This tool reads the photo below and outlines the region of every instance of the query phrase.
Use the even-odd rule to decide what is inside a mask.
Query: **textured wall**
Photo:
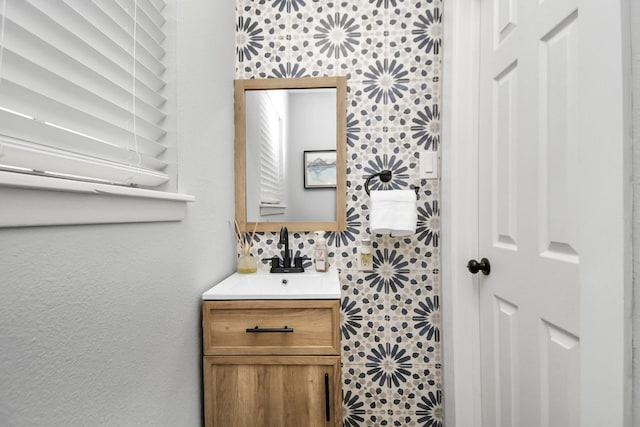
[[[633,426],[640,425],[640,275],[640,165],[640,4],[635,1],[629,1],[630,13],[632,51],[633,99],[633,181],[634,192],[633,213],[633,256],[634,310],[632,327],[633,335],[633,400],[632,404],[633,412]]]
[[[439,298],[439,182],[420,180],[418,160],[422,152],[439,150],[440,140],[441,0],[355,0],[336,2],[321,0],[238,0],[236,27],[236,78],[257,78],[325,76],[347,75],[348,79],[347,232],[329,234],[328,241],[334,254],[333,263],[341,268],[344,417],[346,426],[442,426],[442,395]],[[369,274],[355,270],[355,255],[360,239],[371,236],[368,229],[369,199],[363,188],[365,177],[384,169],[391,169],[394,178],[384,188],[406,188],[419,186],[419,226],[416,234],[406,238],[373,235],[375,272]],[[277,253],[273,234],[258,236],[257,253],[262,257]],[[313,234],[295,234],[293,247],[302,254],[311,255]],[[374,179],[372,189],[379,188],[379,181]]]
[[[200,426],[202,417],[200,294],[218,280],[234,271],[234,239],[228,222],[233,218],[234,185],[219,185],[233,180],[233,35],[234,3],[202,0],[187,2],[168,2],[168,25],[172,33],[178,32],[178,82],[171,79],[168,90],[179,93],[179,111],[170,110],[170,134],[174,138],[177,125],[180,160],[180,191],[196,196],[183,222],[165,223],[0,229],[0,426],[66,426]],[[171,46],[169,55],[176,56],[176,46]]]

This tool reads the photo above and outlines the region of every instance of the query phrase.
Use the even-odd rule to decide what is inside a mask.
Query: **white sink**
[[[271,273],[261,270],[253,274],[243,274],[235,273],[212,287],[203,294],[202,300],[243,300],[266,299],[340,299],[340,284],[337,270],[332,269],[327,272],[306,271],[302,273]]]

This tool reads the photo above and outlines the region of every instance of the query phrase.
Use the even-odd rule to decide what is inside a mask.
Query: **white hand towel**
[[[411,190],[390,190],[388,191],[371,191],[370,228],[372,233],[379,234],[390,234],[394,236],[402,236],[416,233],[417,217],[417,199],[415,191]]]

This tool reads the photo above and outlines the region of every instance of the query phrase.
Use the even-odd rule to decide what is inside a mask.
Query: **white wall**
[[[293,91],[290,95],[290,119],[289,124],[290,146],[287,152],[288,156],[287,163],[289,167],[289,185],[290,189],[288,201],[293,219],[308,221],[318,221],[335,220],[336,212],[336,190],[327,188],[305,189],[303,174],[304,169],[303,154],[305,150],[335,150],[336,123],[334,119],[335,111],[335,92],[301,93]]]
[[[201,359],[200,294],[216,280],[235,270],[233,237],[228,223],[233,217],[233,142],[234,2],[181,1],[176,15],[174,0],[169,2],[169,25],[177,28],[178,92],[177,135],[179,146],[179,191],[197,196],[195,202],[189,205],[186,220],[176,223],[164,223],[0,229],[0,426],[201,426]]]
[[[634,285],[633,332],[633,426],[640,426],[640,4],[636,1],[630,1],[631,17],[632,59],[633,79],[633,178],[634,193],[633,210],[633,279]]]

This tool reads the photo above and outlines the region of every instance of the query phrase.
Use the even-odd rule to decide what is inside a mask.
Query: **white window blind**
[[[260,192],[261,204],[282,204],[283,185],[282,120],[266,91],[263,91],[260,97],[260,117],[259,136],[260,140],[259,144],[261,153],[260,158]]]
[[[0,170],[113,184],[137,186],[152,189],[169,181],[165,162],[161,160],[166,132],[162,125],[166,115],[163,111],[164,65],[163,0],[0,0],[1,11],[0,26]]]

